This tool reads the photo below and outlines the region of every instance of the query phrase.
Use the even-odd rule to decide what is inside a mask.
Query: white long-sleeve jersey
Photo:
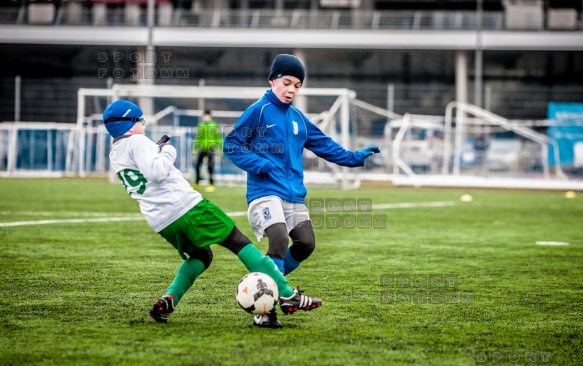
[[[176,150],[172,145],[165,145],[160,153],[159,146],[143,134],[135,134],[115,141],[109,154],[111,166],[131,197],[137,200],[141,211],[148,223],[158,233],[183,215],[202,200],[201,194],[191,188],[189,183],[178,169],[173,166],[176,158]]]

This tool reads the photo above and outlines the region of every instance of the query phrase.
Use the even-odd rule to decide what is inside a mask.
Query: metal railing
[[[311,10],[235,9],[214,9],[193,11],[186,9],[159,6],[156,10],[156,26],[171,27],[220,28],[301,29],[397,30],[477,30],[479,13],[471,11],[407,11]],[[86,7],[76,2],[69,2],[68,5],[53,9],[54,15],[42,20],[33,20],[29,16],[30,9],[25,6],[0,8],[0,24],[33,25],[135,26],[147,26],[147,9],[135,6],[129,7],[107,7],[103,4]],[[481,30],[504,30],[504,13],[499,11],[482,12]]]
[[[85,77],[63,78],[52,77],[39,79],[22,77],[18,83],[12,78],[0,78],[0,83],[3,87],[4,95],[0,102],[0,115],[4,121],[37,121],[73,123],[76,119],[74,106],[76,102],[77,92],[80,87],[107,88],[107,79]],[[547,114],[547,105],[548,101],[580,102],[583,94],[583,85],[570,85],[550,86],[528,83],[498,83],[486,83],[484,92],[485,100],[485,109],[510,119],[544,119]],[[455,85],[431,83],[422,84],[408,83],[391,83],[393,93],[387,93],[387,84],[364,82],[355,87],[359,100],[382,107],[391,105],[390,109],[400,114],[413,112],[417,114],[436,115],[442,114],[448,103],[455,98]],[[106,106],[104,100],[93,100],[94,113],[101,113]],[[333,83],[326,83],[327,87],[342,87],[346,82],[338,81]],[[186,85],[196,84],[190,78],[183,81],[175,80],[177,84]],[[210,85],[220,85],[218,80],[210,79],[206,82]],[[235,105],[233,110],[239,110],[243,106]],[[126,78],[119,82],[129,82]],[[472,93],[468,97],[472,100]]]

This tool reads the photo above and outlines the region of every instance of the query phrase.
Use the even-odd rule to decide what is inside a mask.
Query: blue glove
[[[361,150],[365,157],[366,158],[374,154],[375,153],[380,153],[380,151],[379,147],[375,146],[370,146]]]

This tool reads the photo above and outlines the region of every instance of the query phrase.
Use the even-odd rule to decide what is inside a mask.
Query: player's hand
[[[275,166],[272,162],[268,160],[266,164],[261,168],[260,173],[260,174],[265,175],[267,174],[275,168]]]
[[[171,137],[167,135],[163,135],[157,143],[157,144],[159,147],[159,152],[161,152],[163,148],[168,142],[171,138]]]
[[[214,146],[211,150],[218,158],[222,158],[223,156],[223,150],[217,146],[215,148]]]
[[[374,154],[375,153],[380,153],[380,148],[376,146],[370,146],[361,150],[365,157],[366,158]]]

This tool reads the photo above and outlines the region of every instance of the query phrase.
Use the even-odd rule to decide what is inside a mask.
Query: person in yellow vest
[[[198,190],[200,187],[200,173],[201,167],[205,158],[207,159],[208,176],[209,180],[209,185],[204,188],[206,192],[215,192],[213,175],[214,173],[214,160],[215,154],[220,158],[222,157],[223,143],[222,136],[217,123],[212,119],[211,111],[207,110],[203,114],[202,118],[197,127],[197,131],[192,150],[192,157],[196,156],[195,175],[193,186],[193,188]]]

